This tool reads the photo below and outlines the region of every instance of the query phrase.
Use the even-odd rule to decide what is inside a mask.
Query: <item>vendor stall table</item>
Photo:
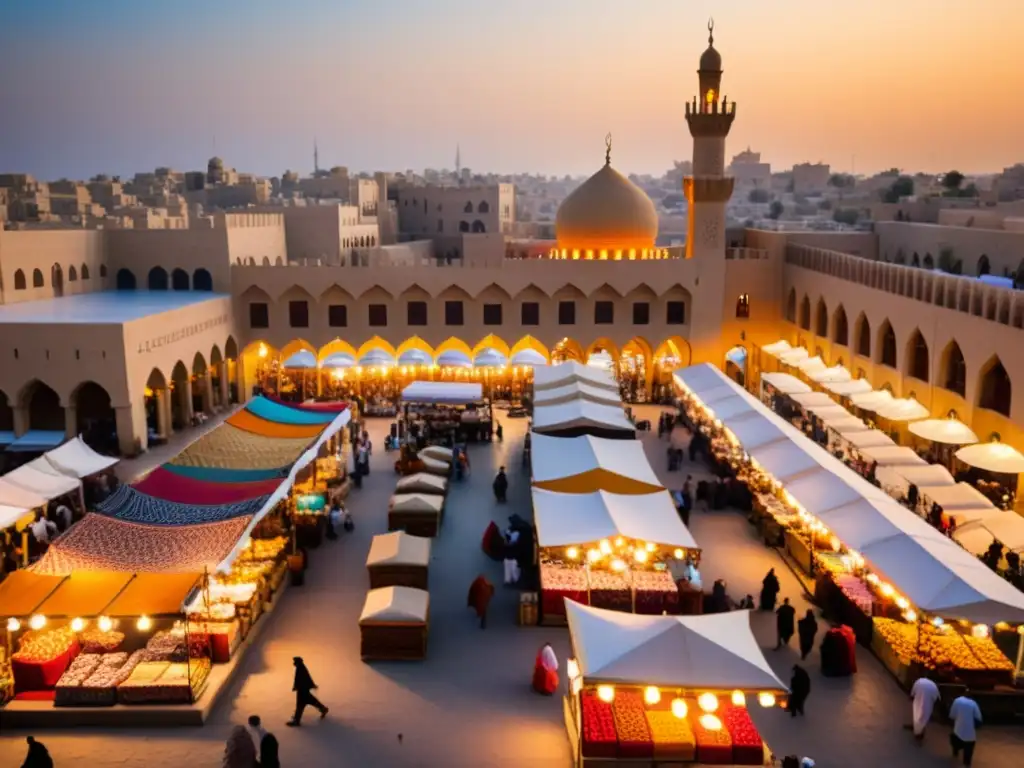
[[[429,618],[429,595],[425,590],[399,586],[374,589],[368,592],[359,621],[361,636],[361,656],[364,661],[379,660],[419,660],[425,658],[426,653]]]
[[[391,533],[378,535],[373,538],[366,563],[371,587],[375,589],[392,586],[405,586],[424,590],[428,590],[428,571],[431,547],[431,541],[427,538],[408,534],[402,531],[396,531]]]
[[[431,538],[437,535],[440,525],[443,512],[444,500],[442,496],[418,493],[398,494],[391,497],[389,504],[388,523],[389,530],[394,531],[402,530],[415,536]]]

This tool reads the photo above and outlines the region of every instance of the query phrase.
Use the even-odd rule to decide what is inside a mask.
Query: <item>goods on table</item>
[[[874,602],[874,598],[868,586],[859,578],[850,574],[840,574],[835,579],[837,585],[847,598],[868,616],[872,615]]]
[[[282,536],[266,539],[252,539],[251,546],[244,551],[239,559],[242,561],[251,561],[274,560],[283,552],[288,540]]]
[[[687,720],[678,718],[670,711],[658,710],[647,710],[646,716],[654,747],[654,758],[660,760],[670,760],[692,762],[696,756],[696,743],[693,731]]]
[[[67,653],[76,643],[76,635],[68,626],[52,630],[33,631],[23,634],[19,644],[19,650],[12,655],[12,661],[26,663],[42,664],[53,660]]]
[[[1014,665],[1002,652],[990,637],[979,638],[972,636],[964,636],[968,646],[982,664],[985,669],[1012,672],[1014,671]]]
[[[236,620],[226,621],[196,622],[190,623],[190,636],[198,639],[208,638],[210,645],[212,663],[227,663],[237,648],[241,638],[239,624]]]
[[[600,608],[630,612],[632,608],[632,596],[628,571],[621,574],[604,571],[596,571],[589,571],[590,605]]]
[[[763,765],[764,759],[764,746],[761,738],[745,707],[728,707],[722,714],[721,719],[729,734],[732,744],[732,760],[735,765]]]
[[[849,568],[841,555],[831,552],[820,552],[816,554],[816,562],[820,569],[824,570],[837,577],[843,575],[848,574]]]
[[[712,765],[734,765],[732,741],[729,732],[721,718],[720,712],[711,716],[718,718],[722,726],[717,729],[706,728],[701,722],[702,713],[695,701],[689,701],[688,716],[694,731],[696,744],[697,762]]]
[[[128,704],[156,703],[171,704],[186,704],[192,702],[197,692],[201,691],[209,674],[210,665],[208,659],[194,659],[190,662],[143,662],[138,665],[129,677],[118,688],[118,698],[121,703]]]
[[[184,634],[170,631],[161,631],[153,635],[147,643],[146,649],[153,660],[180,662],[187,660],[189,656]]]
[[[596,757],[615,758],[617,749],[617,738],[614,719],[611,704],[600,700],[597,696],[595,691],[585,690],[581,694],[582,744],[581,750],[583,757]]]
[[[918,659],[917,647],[918,641],[916,626],[895,620],[880,618],[876,618],[873,623],[876,631],[890,648],[901,664],[908,665],[913,661]]]
[[[243,584],[256,584],[261,578],[269,577],[276,565],[273,560],[255,560],[235,564],[230,573],[218,576],[217,583],[228,585]]]
[[[82,652],[86,654],[98,654],[115,652],[124,641],[124,633],[113,631],[102,631],[97,628],[90,628],[78,633],[79,641],[82,646]]]
[[[634,592],[634,609],[637,614],[660,615],[664,612],[676,614],[679,603],[679,594],[678,589],[670,573],[666,570],[633,571],[631,575]]]
[[[916,660],[926,668],[934,670],[949,664],[959,672],[991,672],[1004,673],[1013,671],[1013,665],[989,637],[979,638],[960,634],[951,629],[944,631],[929,624],[921,624],[920,643],[918,639],[918,625],[877,617],[874,621],[876,631],[905,666]]]
[[[61,677],[57,684],[57,688],[79,686],[94,672],[99,665],[101,660],[101,655],[97,653],[82,653],[75,658]]]
[[[541,611],[546,616],[565,616],[564,598],[568,598],[585,605],[589,603],[587,575],[583,568],[562,566],[551,563],[542,563],[540,567],[540,581],[542,598]]]
[[[618,743],[617,756],[625,758],[653,758],[654,746],[644,707],[643,700],[640,694],[632,691],[618,691],[612,703],[612,710]]]
[[[112,705],[116,702],[115,685],[121,680],[118,676],[124,668],[129,657],[125,651],[103,655],[84,653],[78,656],[57,684],[54,701],[54,706]],[[124,676],[130,673],[130,669]]]

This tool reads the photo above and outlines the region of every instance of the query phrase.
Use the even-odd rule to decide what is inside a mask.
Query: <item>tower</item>
[[[689,208],[687,247],[686,258],[723,258],[725,243],[725,207],[732,194],[734,179],[725,175],[725,141],[735,117],[735,103],[721,97],[722,57],[714,47],[712,19],[709,23],[709,46],[701,56],[698,74],[700,95],[686,105],[686,118],[693,141],[692,176],[684,178],[683,185]]]
[[[318,148],[318,145],[316,137],[314,137],[314,177],[318,177],[319,175]]]
[[[455,159],[455,166],[456,176],[459,176],[461,173],[461,157],[460,146],[461,145],[457,144]]]

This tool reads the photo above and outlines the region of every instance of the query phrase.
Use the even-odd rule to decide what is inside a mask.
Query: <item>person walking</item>
[[[972,765],[976,742],[976,727],[982,723],[982,717],[980,709],[975,701],[965,694],[954,700],[949,711],[949,717],[953,724],[953,729],[950,738],[953,757],[957,757],[963,752],[963,765],[968,767]]]
[[[257,751],[259,768],[280,768],[278,743],[275,736],[262,727],[260,716],[253,715],[248,718],[250,733]]]
[[[474,609],[480,621],[480,628],[485,630],[486,626],[487,611],[490,601],[495,591],[494,586],[482,575],[478,575],[471,585],[468,595],[467,606]]]
[[[795,622],[795,610],[790,603],[789,598],[785,598],[782,604],[776,612],[777,636],[777,642],[776,649],[780,649],[784,645],[788,646],[790,640],[794,634]]]
[[[808,673],[799,665],[794,665],[790,685],[790,694],[788,704],[788,709],[792,717],[799,715],[804,716],[804,706],[811,689],[810,679]]]
[[[498,421],[496,428],[496,437],[499,442],[503,442],[503,428],[502,424]]]
[[[808,609],[804,617],[798,621],[797,626],[801,656],[802,661],[811,653],[818,628],[817,622],[812,610]]]
[[[35,740],[33,736],[29,736],[25,739],[28,745],[28,752],[21,768],[53,768],[54,764],[52,759],[47,749],[42,743]]]
[[[257,752],[253,738],[245,726],[237,725],[232,731],[226,743],[222,764],[223,768],[251,768],[257,764]]]
[[[507,477],[504,466],[501,466],[493,482],[493,490],[496,500],[500,503],[506,502],[507,498],[507,492],[509,483]]]
[[[295,671],[293,690],[296,695],[296,709],[293,718],[286,723],[290,727],[300,727],[302,715],[307,706],[312,706],[319,711],[322,719],[327,716],[329,709],[318,700],[312,693],[317,687],[312,678],[301,657],[295,656],[293,660]]]
[[[778,593],[780,590],[780,585],[773,568],[771,568],[762,583],[762,589],[760,595],[760,609],[764,611],[774,611]]]
[[[927,725],[930,721],[935,704],[940,698],[940,692],[936,683],[927,677],[921,677],[913,684],[910,695],[912,702],[912,723],[910,727],[919,745],[923,743]]]

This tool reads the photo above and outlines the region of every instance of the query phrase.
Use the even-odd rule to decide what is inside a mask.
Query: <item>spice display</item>
[[[619,691],[612,703],[612,710],[618,744],[617,756],[621,757],[638,758],[653,758],[654,747],[641,695],[631,691]]]
[[[659,615],[665,612],[672,614],[677,612],[679,601],[678,589],[670,573],[666,570],[634,570],[631,574],[635,604],[635,612],[639,614]]]
[[[763,742],[746,708],[742,707],[728,707],[722,714],[721,719],[730,736],[733,751],[732,760],[735,765],[764,765],[764,747]]]
[[[875,599],[869,587],[859,577],[845,573],[838,575],[835,579],[837,585],[846,597],[868,616],[872,615]]]
[[[101,662],[101,655],[96,653],[82,653],[74,659],[68,668],[63,674],[57,684],[57,688],[80,686],[97,668]]]
[[[628,572],[620,574],[605,571],[591,570],[589,574],[590,598],[590,604],[595,607],[628,612],[632,610],[632,596]]]
[[[122,632],[110,631],[103,632],[97,628],[88,628],[78,634],[83,653],[94,654],[110,653],[116,651],[124,641],[125,636]]]
[[[546,615],[565,616],[564,598],[568,598],[583,604],[589,604],[587,574],[582,568],[561,566],[551,563],[542,563],[540,567],[540,579],[542,594],[542,612]]]
[[[582,754],[586,757],[599,757],[614,758],[617,750],[617,737],[611,704],[601,701],[594,691],[586,690],[581,693],[582,730]]]
[[[718,713],[711,715],[703,715],[696,701],[691,701],[689,708],[689,719],[694,732],[697,749],[697,762],[712,765],[734,765],[732,742],[730,734]]]
[[[694,760],[696,756],[696,743],[693,731],[688,720],[676,717],[671,711],[647,709],[646,716],[654,747],[654,759],[672,760],[689,762]]]

